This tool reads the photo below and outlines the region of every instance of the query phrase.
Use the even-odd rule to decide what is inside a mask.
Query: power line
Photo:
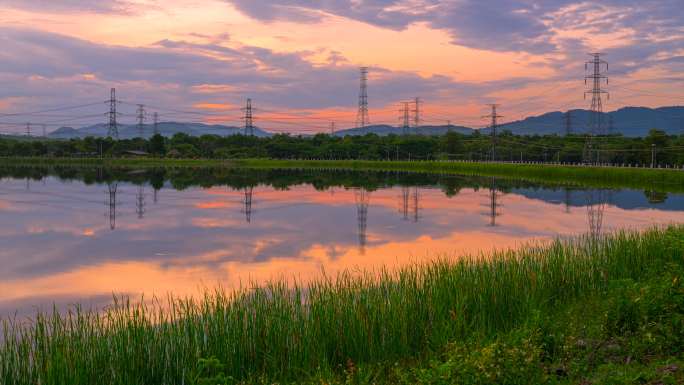
[[[11,113],[0,113],[0,116],[6,117],[17,116],[23,116],[39,114],[43,113],[63,111],[70,110],[92,106],[99,105],[103,102],[95,102],[97,103],[92,103],[80,105],[72,106],[61,107],[43,110],[33,111],[29,112]]]

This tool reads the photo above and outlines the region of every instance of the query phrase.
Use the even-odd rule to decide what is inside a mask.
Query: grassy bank
[[[132,159],[122,158],[99,159],[95,158],[4,158],[3,163],[17,165],[53,165],[124,167],[223,167],[280,168],[313,169],[322,169],[398,171],[490,176],[509,178],[524,179],[537,182],[548,182],[564,184],[576,184],[592,187],[607,187],[645,189],[656,189],[661,191],[678,192],[684,191],[684,170],[570,166],[543,164],[521,164],[458,162],[357,161],[275,160],[256,159],[248,160],[179,159],[139,158]]]
[[[465,175],[491,176],[505,178],[514,178],[540,182],[550,182],[564,184],[571,183],[594,187],[658,188],[664,191],[680,192],[684,190],[684,170],[601,167],[572,166],[545,164],[519,164],[497,163],[463,162],[406,162],[384,161],[334,161],[264,160],[236,160],[234,164],[245,167],[270,168],[300,168],[373,170],[439,173],[447,173]]]
[[[684,293],[682,289],[684,226],[637,233],[625,232],[594,240],[583,238],[497,254],[481,260],[465,258],[416,266],[392,273],[368,275],[346,275],[297,286],[277,284],[235,292],[216,291],[199,300],[170,300],[169,305],[135,305],[125,301],[100,314],[76,309],[67,315],[44,314],[31,323],[4,322],[4,341],[0,347],[0,384],[142,384],[297,383],[558,383],[600,378],[604,371],[637,365],[640,375],[679,378],[684,338]]]

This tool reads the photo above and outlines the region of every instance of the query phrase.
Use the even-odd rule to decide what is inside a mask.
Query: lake
[[[309,279],[348,270],[375,270],[385,267],[391,268],[433,259],[514,247],[526,243],[587,233],[595,235],[621,228],[640,228],[683,220],[684,195],[644,190],[588,189],[577,186],[546,185],[487,177],[375,172],[185,168],[169,169],[136,169],[0,167],[0,314],[29,314],[38,308],[65,307],[76,302],[99,307],[110,303],[113,294],[134,296],[195,295],[207,288],[247,286],[273,279]]]

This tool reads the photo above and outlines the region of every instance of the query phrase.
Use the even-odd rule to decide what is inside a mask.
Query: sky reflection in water
[[[247,171],[219,176],[197,172],[163,175],[129,171],[119,176],[102,172],[56,176],[50,170],[38,170],[28,179],[9,172],[0,184],[0,314],[29,311],[37,306],[78,302],[100,306],[110,301],[113,293],[131,295],[194,295],[206,287],[231,287],[285,277],[306,279],[347,269],[373,269],[403,265],[448,255],[452,256],[514,246],[535,240],[622,228],[642,228],[650,225],[681,221],[684,208],[684,196],[631,190],[583,190],[482,178],[370,173],[321,173],[294,171]]]

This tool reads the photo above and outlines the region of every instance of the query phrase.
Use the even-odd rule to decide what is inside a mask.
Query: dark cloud
[[[225,0],[234,4],[239,10],[252,17],[263,21],[284,20],[297,21],[305,15],[318,21],[324,14],[333,14],[391,29],[403,29],[414,22],[424,22],[435,28],[446,30],[451,34],[454,43],[470,47],[495,51],[519,51],[539,54],[559,51],[556,28],[562,27],[581,28],[606,33],[625,28],[633,28],[640,34],[653,37],[657,35],[661,36],[675,32],[681,34],[684,17],[679,0],[608,0],[598,4],[567,0],[553,0],[541,2],[528,0],[470,0],[456,1],[418,0],[414,1],[396,0],[274,0]]]
[[[95,13],[107,13],[126,14],[132,12],[134,8],[134,4],[128,1],[122,0],[0,0],[0,7],[12,8],[32,11],[54,13],[74,12]]]
[[[330,64],[314,65],[305,58],[312,52],[281,53],[260,47],[246,46],[231,48],[215,43],[197,43],[175,40],[162,40],[148,47],[124,47],[99,44],[70,37],[35,30],[11,28],[0,28],[0,78],[5,86],[0,91],[0,98],[54,95],[54,99],[61,98],[66,94],[91,98],[94,93],[104,95],[110,86],[120,87],[121,94],[135,92],[138,96],[151,99],[153,104],[207,102],[208,97],[215,98],[214,102],[239,103],[246,97],[253,97],[257,103],[288,108],[321,108],[354,106],[358,91],[358,67],[349,64],[340,53],[330,52]],[[391,71],[380,68],[371,68],[371,104],[377,106],[419,95],[431,99],[455,90],[465,98],[499,84],[486,83],[478,85],[459,83],[442,76],[422,77],[410,72]],[[231,90],[206,95],[195,91],[205,85],[226,86]],[[82,79],[83,74],[95,74],[95,80]],[[65,104],[54,100],[45,100],[48,105]]]

